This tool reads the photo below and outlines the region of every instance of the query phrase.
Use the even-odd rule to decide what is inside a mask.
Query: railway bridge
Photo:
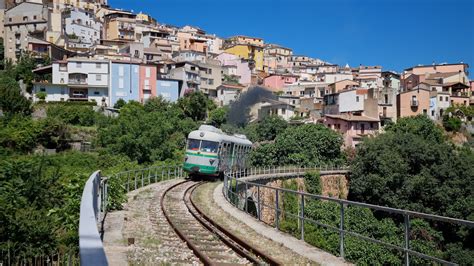
[[[442,264],[454,265],[450,262],[421,252],[411,247],[410,226],[412,219],[422,219],[429,222],[448,223],[470,229],[474,228],[474,222],[452,218],[352,201],[330,195],[317,195],[308,193],[301,189],[290,189],[277,185],[284,180],[296,180],[309,171],[318,171],[321,176],[345,176],[349,169],[342,167],[326,167],[295,167],[253,168],[243,172],[229,172],[224,175],[224,180],[215,192],[228,204],[225,211],[248,224],[253,223],[256,228],[273,228],[269,234],[282,231],[291,234],[292,241],[285,240],[280,244],[284,245],[288,242],[303,243],[307,246],[308,228],[319,227],[331,231],[338,236],[339,248],[332,258],[333,262],[326,261],[322,264],[345,264],[344,260],[346,252],[347,238],[355,238],[397,252],[403,256],[404,264],[409,265],[412,260],[418,258]],[[102,241],[104,221],[107,219],[108,207],[116,204],[114,196],[121,193],[126,193],[165,181],[181,182],[184,176],[180,166],[162,166],[124,172],[108,177],[102,177],[99,170],[92,174],[85,185],[81,202],[81,210],[79,232],[81,265],[107,265],[110,260],[106,255]],[[372,236],[363,235],[348,225],[348,212],[358,210],[367,209],[374,212],[399,216],[403,230],[401,237],[402,243],[387,242]],[[215,264],[210,258],[217,258],[218,262],[225,262],[225,257],[214,253],[206,257],[199,254],[224,248],[204,246],[204,252],[202,242],[195,242],[198,235],[206,235],[203,229],[197,229],[191,237],[183,235],[175,228],[176,233],[184,240],[202,264]],[[210,227],[216,238],[233,243],[226,246],[233,249],[235,244],[235,253],[241,254],[257,249],[253,247],[244,247],[235,239],[218,229],[219,225],[200,214],[192,214],[197,221],[202,220],[200,227]],[[334,223],[319,221],[308,211],[308,207],[316,202],[326,202],[334,205]],[[180,192],[181,196],[166,200],[166,195],[162,195],[162,202],[186,201],[186,192]],[[179,221],[194,228],[198,228],[194,221]],[[241,255],[240,262],[247,263],[253,259]],[[280,264],[271,258],[263,260],[269,264]],[[290,232],[286,231],[289,222],[294,222],[294,227]],[[199,212],[188,207],[188,213]],[[170,207],[163,206],[164,213]],[[290,208],[289,201],[296,203]],[[180,213],[184,212],[184,207],[180,207]],[[186,238],[193,238],[193,241],[186,241]],[[283,222],[287,227],[281,227]],[[178,218],[175,216],[168,221]],[[262,254],[259,258],[266,258]]]

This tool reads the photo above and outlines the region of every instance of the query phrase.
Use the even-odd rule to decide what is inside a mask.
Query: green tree
[[[269,141],[273,140],[280,134],[285,131],[285,130],[288,126],[288,124],[285,120],[280,117],[276,115],[271,115],[273,116],[268,116],[258,123],[256,128],[256,132],[258,136],[258,141]]]
[[[47,93],[45,92],[41,92],[43,91],[36,93],[36,97],[41,101],[44,101],[46,99],[47,95]]]
[[[183,154],[182,149],[184,147],[187,134],[197,126],[191,119],[185,117],[182,110],[175,104],[167,103],[167,106],[163,106],[154,102],[144,106],[137,102],[131,101],[121,108],[120,114],[117,118],[108,120],[99,126],[97,144],[102,147],[112,154],[125,155],[132,160],[141,163],[147,163],[169,159],[178,160],[182,159]]]
[[[24,115],[28,115],[32,112],[31,106],[31,102],[22,95],[20,88],[17,82],[11,77],[2,74],[0,77],[0,109],[7,115],[20,114]]]
[[[373,204],[405,209],[470,220],[474,219],[474,187],[471,182],[474,178],[474,153],[471,149],[465,148],[456,149],[452,144],[445,139],[441,130],[428,117],[421,116],[410,118],[404,118],[388,128],[386,133],[364,140],[357,150],[357,154],[352,164],[351,169],[349,199],[366,202]],[[464,249],[473,254],[471,243],[472,232],[467,232],[461,228],[441,223],[433,225],[422,225],[426,231],[435,230],[443,232],[438,244],[442,246],[453,242],[459,242]],[[460,257],[446,253],[444,257]],[[434,247],[419,248],[429,250]],[[454,252],[459,249],[453,248]]]
[[[192,92],[187,94],[183,97],[178,100],[178,105],[183,111],[186,116],[191,118],[195,121],[203,121],[206,117],[207,112],[215,108],[215,104],[214,104],[208,99],[206,95],[201,92]]]
[[[307,124],[298,126],[289,127],[276,137],[274,143],[269,143],[261,146],[252,151],[250,155],[250,160],[252,164],[257,166],[280,165],[318,165],[328,163],[341,163],[343,160],[341,149],[342,141],[342,137],[338,134],[324,126],[319,124]]]
[[[116,103],[115,103],[113,107],[116,109],[119,109],[123,107],[126,103],[126,101],[121,98],[119,99],[118,99]]]
[[[212,125],[218,127],[220,127],[227,122],[227,118],[228,108],[226,107],[219,107],[221,108],[217,108],[209,112],[209,116],[207,122]]]

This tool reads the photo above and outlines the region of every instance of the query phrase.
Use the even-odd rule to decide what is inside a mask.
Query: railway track
[[[264,253],[248,244],[217,224],[204,214],[192,200],[191,196],[193,192],[202,182],[184,181],[171,186],[165,190],[161,197],[161,209],[167,221],[176,233],[186,244],[203,264],[208,265],[231,264],[240,264],[247,265],[251,264],[270,265],[279,265],[280,263]]]

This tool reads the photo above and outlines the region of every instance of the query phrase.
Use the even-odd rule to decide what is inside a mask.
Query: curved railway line
[[[204,182],[184,181],[173,185],[166,189],[161,196],[161,209],[167,221],[179,237],[180,237],[199,259],[204,265],[239,264],[280,265],[280,263],[256,248],[250,245],[216,223],[202,212],[192,199],[192,192]]]

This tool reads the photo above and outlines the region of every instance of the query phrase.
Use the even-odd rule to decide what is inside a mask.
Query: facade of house
[[[243,59],[236,55],[228,53],[222,53],[215,57],[220,63],[223,68],[228,67],[235,68],[235,70],[230,71],[234,71],[230,73],[235,73],[234,77],[235,76],[240,84],[247,85],[251,83],[251,69],[250,69],[248,61]]]
[[[292,84],[298,81],[299,76],[288,74],[271,74],[271,75],[265,78],[264,77],[263,85],[268,88],[269,88],[274,91],[282,91],[285,86],[285,85]]]
[[[64,33],[66,41],[66,48],[73,50],[86,50],[92,46],[99,43],[101,38],[102,23],[95,18],[94,14],[84,10],[75,8],[77,9],[72,9],[62,11]]]
[[[331,115],[325,115],[324,124],[328,127],[343,135],[344,145],[346,147],[350,147],[354,148],[366,137],[372,136],[379,132],[380,125],[378,124],[380,123],[379,119],[362,115],[354,115],[350,113],[345,114]]]
[[[260,121],[264,119],[265,117],[269,116],[276,115],[285,120],[288,121],[293,117],[298,114],[294,105],[289,104],[285,102],[276,100],[269,99],[265,99],[260,102],[256,104],[253,108],[257,110],[257,120]]]
[[[115,105],[116,102],[120,99],[127,101],[140,101],[140,91],[142,91],[140,87],[140,63],[132,63],[124,61],[112,61],[111,66],[111,80],[110,84],[111,96],[111,106]]]
[[[172,102],[177,102],[177,101],[181,94],[181,92],[182,80],[162,79],[161,78],[156,81],[156,90],[157,96],[161,96],[162,97],[166,100]]]
[[[135,27],[136,15],[130,12],[124,11],[120,11],[116,10],[104,16],[104,23],[103,30],[104,34],[103,39],[109,40],[122,41],[135,41]]]
[[[397,95],[397,118],[415,116],[420,114],[424,114],[428,115],[428,111],[430,110],[430,92],[428,89],[420,88],[415,87],[414,89],[407,91],[402,92]]]
[[[99,105],[110,106],[109,87],[110,70],[109,61],[92,59],[71,58],[64,61],[57,61],[52,64],[52,83],[36,83],[34,86],[34,93],[42,91],[47,93],[46,101],[94,101]]]
[[[225,106],[231,104],[232,102],[237,100],[242,91],[242,90],[246,87],[239,84],[228,84],[224,83],[217,87],[217,96],[216,100],[219,106]]]
[[[430,95],[430,105],[429,116],[431,119],[439,121],[442,120],[443,115],[447,108],[449,108],[451,104],[451,101],[449,93],[445,92],[434,92],[432,91]]]
[[[166,66],[166,70],[167,74],[163,76],[169,79],[182,80],[183,82],[182,88],[180,96],[184,96],[187,92],[194,91],[199,91],[201,83],[200,71],[200,67],[198,64],[186,61],[185,62],[171,63]]]
[[[157,70],[156,66],[150,65],[140,65],[139,68],[139,96],[140,102],[144,103],[145,102],[152,97],[156,97],[157,95],[156,89],[157,87]]]
[[[264,58],[263,47],[251,44],[235,44],[226,48],[225,47],[225,52],[238,56],[238,57],[249,61],[249,65],[250,69],[254,69],[260,71],[264,70],[263,66]]]
[[[10,59],[15,63],[22,53],[28,51],[28,37],[30,36],[40,40],[44,40],[46,32],[48,28],[48,8],[40,3],[28,2],[23,2],[5,11],[4,20],[4,27],[5,35],[4,33],[5,59]]]

